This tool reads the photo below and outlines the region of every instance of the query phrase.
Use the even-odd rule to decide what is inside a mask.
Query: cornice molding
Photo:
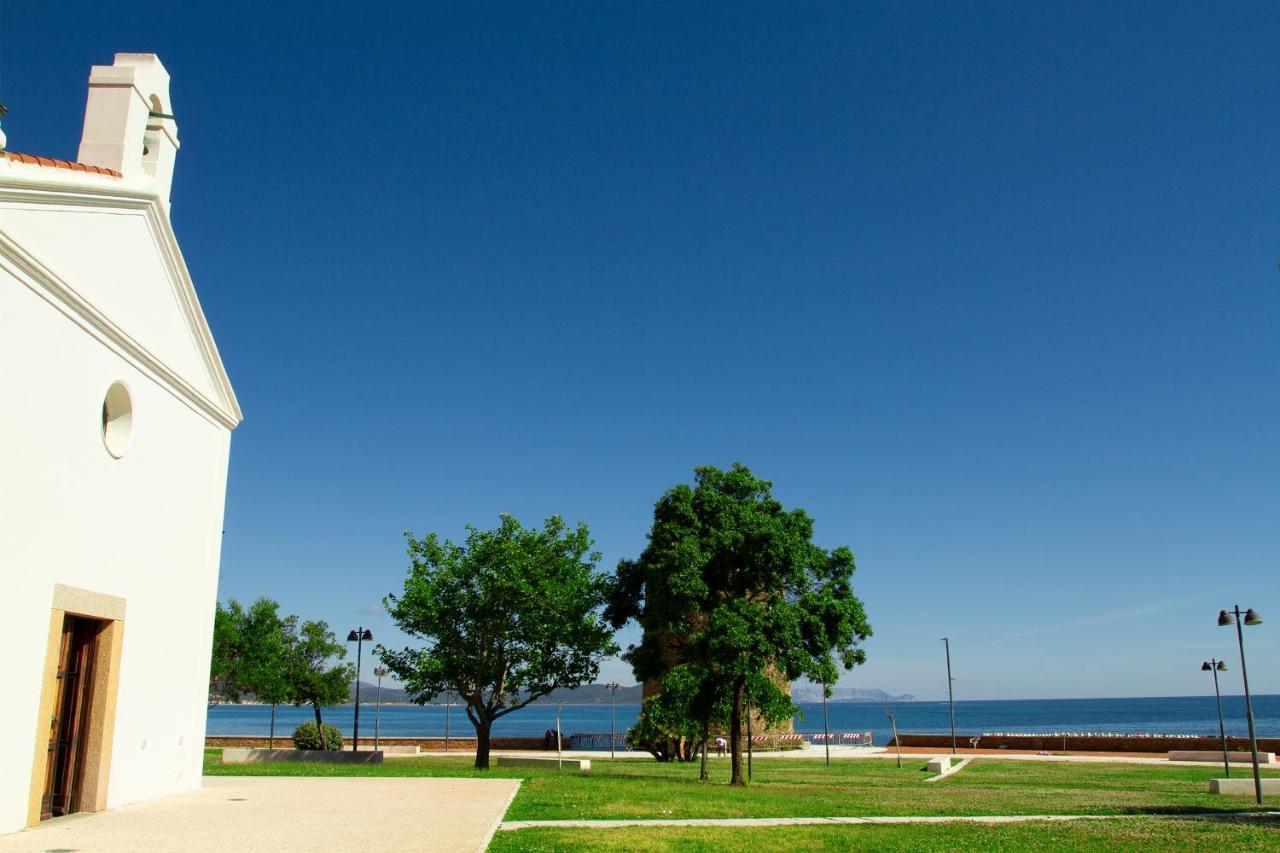
[[[220,424],[232,430],[244,419],[200,305],[192,281],[166,212],[154,194],[115,187],[70,186],[60,182],[15,182],[0,176],[0,202],[87,208],[109,208],[142,213],[178,301],[181,310],[219,399],[212,399],[184,379],[122,329],[66,281],[23,248],[18,242],[0,228],[0,255],[28,286],[43,291],[84,326]]]

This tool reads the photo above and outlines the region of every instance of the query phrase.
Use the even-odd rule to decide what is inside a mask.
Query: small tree
[[[406,532],[410,562],[402,596],[389,595],[383,600],[400,630],[427,643],[426,648],[394,651],[378,646],[376,652],[401,681],[415,703],[424,704],[440,692],[455,691],[466,703],[466,713],[477,734],[475,769],[488,769],[492,723],[561,687],[573,688],[598,676],[600,659],[617,651],[610,629],[600,615],[612,584],[593,571],[599,559],[584,523],[570,530],[557,515],[547,520],[541,530],[523,528],[515,518],[503,514],[497,530],[479,530],[470,526],[464,547],[431,534],[420,540]]]
[[[771,483],[756,478],[747,467],[736,464],[727,472],[711,466],[695,469],[695,485],[679,484],[657,501],[648,545],[638,560],[620,561],[609,614],[616,628],[635,617],[644,629],[642,642],[626,653],[639,680],[660,680],[663,692],[704,697],[697,703],[684,703],[691,720],[707,731],[718,709],[727,707],[732,761],[731,785],[745,784],[741,760],[744,705],[770,726],[788,719],[796,708],[777,682],[805,676],[818,683],[834,683],[838,663],[848,670],[866,658],[859,644],[872,633],[862,606],[851,590],[854,556],[846,546],[827,551],[812,543],[813,521],[802,509],[787,511],[771,495]]]
[[[236,616],[231,608],[239,609],[238,603],[232,600],[226,608],[220,602],[216,603],[212,642],[208,697],[208,708],[227,701],[238,701],[238,687],[236,683],[236,669],[240,644]]]
[[[274,711],[277,704],[288,700],[287,660],[296,617],[280,618],[277,602],[264,597],[258,599],[246,610],[236,599],[230,599],[225,607],[219,603],[216,607],[210,678],[209,705],[225,702],[240,703],[248,694],[258,701],[272,704],[272,727],[270,738],[274,740]]]
[[[349,686],[355,672],[351,664],[333,664],[334,659],[343,659],[347,653],[344,646],[336,642],[334,634],[325,621],[306,621],[301,624],[288,640],[285,684],[282,695],[295,705],[310,704],[314,710],[317,731],[324,731],[321,707],[343,704],[349,697]]]
[[[278,603],[263,596],[255,601],[239,620],[239,638],[241,649],[239,668],[239,679],[244,689],[253,695],[256,700],[271,705],[272,709],[269,739],[269,745],[274,746],[275,712],[277,704],[289,701],[288,659],[290,652],[290,639],[295,635],[297,616],[280,617]]]

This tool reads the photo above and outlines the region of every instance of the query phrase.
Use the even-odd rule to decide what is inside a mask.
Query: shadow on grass
[[[1168,805],[1166,806],[1145,806],[1126,809],[1118,814],[1198,818],[1206,820],[1220,820],[1269,821],[1280,829],[1280,813],[1272,811],[1264,811],[1235,808],[1188,805]]]

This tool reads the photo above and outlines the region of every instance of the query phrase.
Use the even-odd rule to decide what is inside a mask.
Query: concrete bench
[[[1254,779],[1249,777],[1241,778],[1219,779],[1210,779],[1209,790],[1211,794],[1246,795],[1252,796],[1255,792]],[[1264,794],[1280,794],[1280,778],[1273,777],[1261,779],[1262,790]]]
[[[548,757],[516,756],[496,756],[497,767],[537,767],[547,769],[564,769],[575,770],[581,773],[586,773],[590,771],[591,763],[590,759],[560,759]]]
[[[382,764],[384,755],[381,751],[344,751],[284,749],[263,749],[237,747],[223,749],[222,764],[276,763],[281,762],[312,762],[350,764]]]
[[[927,762],[926,769],[928,772],[936,774],[945,773],[951,769],[951,758],[943,756],[931,759]]]
[[[419,745],[414,744],[412,745],[386,745],[380,746],[380,750],[388,756],[415,756],[420,754],[421,750]]]
[[[1168,760],[1173,761],[1204,762],[1218,763],[1222,761],[1223,755],[1221,751],[1186,750],[1170,750],[1168,754]],[[1250,751],[1229,751],[1227,754],[1229,763],[1252,763],[1252,756]],[[1258,755],[1260,764],[1271,765],[1275,763],[1274,753],[1260,751]]]

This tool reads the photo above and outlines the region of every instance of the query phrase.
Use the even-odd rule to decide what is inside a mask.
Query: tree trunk
[[[702,754],[701,757],[700,781],[709,781],[708,771],[707,750],[708,736],[706,730],[704,730],[701,745]]]
[[[327,750],[327,743],[324,734],[320,704],[312,702],[316,721],[317,732],[321,750]]]
[[[745,786],[742,765],[742,703],[745,687],[745,677],[740,676],[735,680],[733,690],[733,697],[730,720],[731,777],[730,786]]]
[[[476,750],[474,767],[478,770],[489,770],[490,739],[492,720],[482,718],[474,721],[476,732]]]

